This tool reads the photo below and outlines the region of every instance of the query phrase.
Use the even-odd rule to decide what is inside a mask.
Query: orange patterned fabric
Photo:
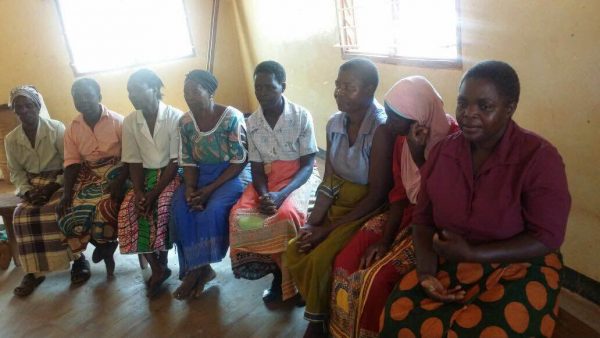
[[[403,277],[388,300],[385,310],[380,335],[386,337],[503,337],[521,336],[551,337],[554,329],[558,314],[557,297],[560,290],[559,272],[562,267],[560,253],[553,253],[524,263],[502,264],[456,263],[444,262],[439,265],[437,277],[444,284],[452,288],[459,284],[467,292],[464,301],[444,304],[428,298],[416,280],[416,272],[412,271]]]

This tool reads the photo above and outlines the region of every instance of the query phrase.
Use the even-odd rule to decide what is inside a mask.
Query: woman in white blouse
[[[5,137],[5,145],[11,183],[15,185],[17,194],[22,200],[14,212],[13,225],[16,238],[21,266],[26,273],[20,285],[13,290],[16,296],[28,296],[45,278],[45,273],[69,268],[70,260],[69,251],[64,237],[57,224],[55,209],[62,194],[63,137],[65,129],[63,123],[39,116],[42,104],[39,93],[31,86],[16,87],[11,92],[10,102],[21,123]],[[84,264],[85,260],[82,254],[78,263]]]
[[[172,245],[169,235],[168,225],[170,216],[170,207],[173,194],[181,181],[176,176],[178,168],[177,160],[179,143],[178,122],[182,114],[180,110],[161,102],[163,83],[155,73],[147,69],[141,69],[130,76],[127,87],[130,100],[136,110],[125,118],[123,125],[122,161],[128,165],[133,188],[128,192],[121,206],[119,214],[119,233],[120,251],[124,254],[144,254],[152,269],[152,275],[148,283],[148,296],[151,297],[158,292],[162,283],[171,275],[171,271],[167,266],[167,254]]]

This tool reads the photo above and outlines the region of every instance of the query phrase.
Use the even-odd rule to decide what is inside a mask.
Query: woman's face
[[[38,121],[40,108],[34,101],[24,96],[17,96],[13,102],[13,107],[14,111],[17,115],[23,125],[27,127],[36,125],[37,121]]]
[[[279,83],[276,78],[274,74],[270,73],[258,72],[254,79],[254,83],[255,95],[263,111],[268,110],[277,106],[281,102],[281,98],[283,93],[285,89],[285,83]]]
[[[201,85],[192,81],[186,81],[184,85],[184,97],[187,104],[191,111],[196,112],[203,111],[209,109],[211,104],[211,94]]]
[[[491,80],[480,78],[470,78],[465,80],[459,89],[459,95],[457,101],[456,118],[465,138],[470,142],[483,145],[492,146],[501,138],[508,123],[511,119],[517,104],[511,102],[498,91],[495,84]]]
[[[72,94],[74,103],[76,110],[85,116],[94,117],[102,111],[99,106],[101,98],[99,94],[90,86],[81,86],[74,89]]]
[[[132,104],[136,110],[142,110],[149,109],[155,105],[155,101],[158,101],[156,89],[149,87],[148,84],[140,82],[133,81],[128,83],[127,88],[129,95],[129,99]]]
[[[350,113],[364,109],[370,105],[372,100],[372,87],[365,85],[361,78],[352,70],[341,70],[338,74],[335,84],[334,96],[339,110],[343,112]]]
[[[397,114],[385,103],[385,110],[387,117],[386,124],[391,132],[396,135],[400,135],[404,136],[408,135],[411,125],[416,121],[405,118]]]

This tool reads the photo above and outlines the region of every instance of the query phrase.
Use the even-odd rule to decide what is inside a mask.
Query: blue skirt
[[[236,177],[226,182],[214,191],[210,197],[203,211],[191,211],[185,199],[185,185],[183,184],[177,189],[173,197],[170,228],[173,241],[177,248],[180,269],[178,277],[183,278],[188,271],[198,268],[207,264],[221,261],[226,254],[229,244],[229,215],[231,207],[235,204],[251,179],[250,166],[247,167]],[[197,164],[198,172],[197,187],[201,188],[215,181],[229,166],[229,162],[214,164]]]

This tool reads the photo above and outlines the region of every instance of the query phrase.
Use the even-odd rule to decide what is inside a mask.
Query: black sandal
[[[81,284],[86,282],[90,278],[91,274],[90,265],[89,261],[85,259],[85,255],[81,254],[81,257],[73,262],[71,270],[71,284]]]
[[[33,273],[27,273],[24,277],[20,285],[15,288],[13,292],[16,296],[23,297],[30,295],[35,289],[35,288],[45,280],[45,276],[43,276],[36,278]]]

